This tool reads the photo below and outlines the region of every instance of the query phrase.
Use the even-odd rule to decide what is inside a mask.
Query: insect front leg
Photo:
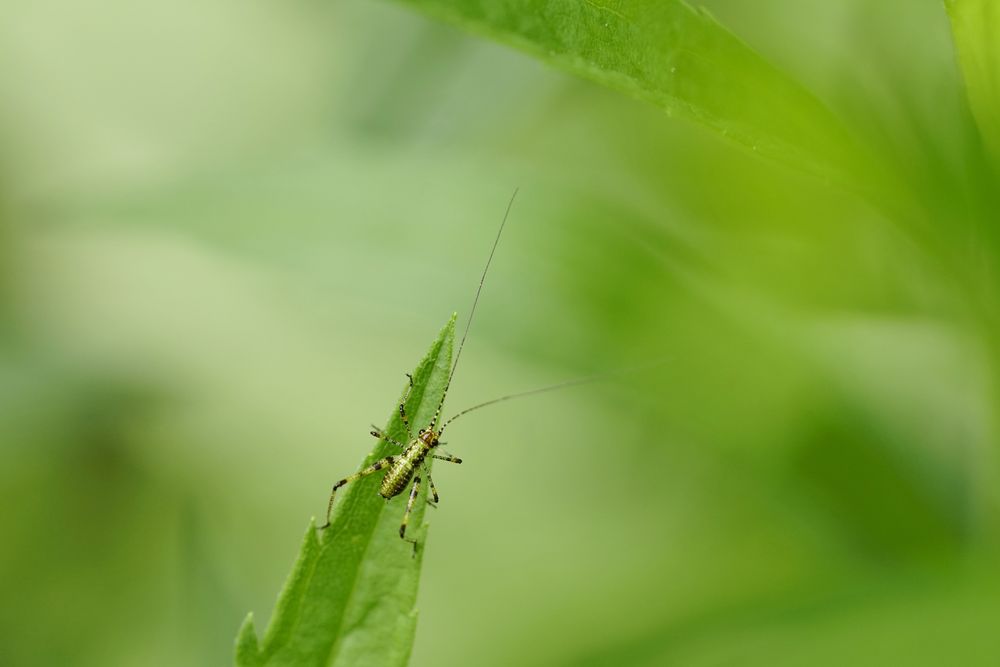
[[[414,438],[406,412],[405,405],[413,388],[413,379],[411,374],[407,373],[406,375],[409,383],[405,394],[399,405],[399,411],[400,417],[406,429],[409,440],[412,441]]]
[[[326,523],[320,527],[321,530],[330,526],[330,519],[336,491],[341,487],[350,482],[367,476],[392,465],[395,459],[393,456],[387,456],[364,469],[339,481],[333,485],[328,505],[326,517]]]
[[[405,535],[411,512],[419,491],[421,480],[420,476],[416,476],[407,502],[406,508],[399,531],[400,537],[405,541],[410,542],[413,546],[413,554],[415,557],[417,546],[417,540],[407,539]]]

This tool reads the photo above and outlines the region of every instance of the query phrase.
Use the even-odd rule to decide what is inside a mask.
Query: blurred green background
[[[310,517],[324,512],[330,482],[353,470],[372,446],[368,424],[384,422],[409,370],[455,309],[463,322],[506,200],[521,186],[448,401],[452,409],[576,376],[668,359],[649,371],[483,410],[449,429],[449,448],[467,463],[437,470],[442,503],[431,519],[412,665],[994,665],[1000,663],[996,398],[998,332],[993,293],[994,184],[969,113],[943,7],[935,0],[715,0],[705,3],[735,33],[818,95],[891,167],[901,186],[886,208],[755,155],[702,128],[390,3],[13,1],[0,7],[0,349],[0,663],[7,665],[230,665],[233,637],[248,609],[264,625]]]

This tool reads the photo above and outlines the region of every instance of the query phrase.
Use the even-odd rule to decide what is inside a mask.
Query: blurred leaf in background
[[[369,425],[395,397],[400,376],[445,316],[469,307],[488,237],[514,184],[522,187],[449,400],[458,409],[503,394],[670,355],[657,371],[484,410],[455,425],[448,443],[464,456],[462,475],[439,472],[446,493],[424,559],[413,665],[997,664],[989,620],[997,616],[997,387],[1000,353],[995,274],[998,213],[989,2],[956,0],[705,2],[713,18],[675,2],[550,3],[552,15],[535,13],[536,2],[216,4],[8,2],[0,10],[0,501],[5,507],[0,558],[0,663],[19,665],[231,664],[231,641],[247,609],[271,609],[307,517],[322,513],[331,480],[355,465]],[[649,60],[629,61],[629,39],[648,47]],[[525,49],[525,54],[466,32],[468,28]],[[761,126],[781,141],[756,143]]]

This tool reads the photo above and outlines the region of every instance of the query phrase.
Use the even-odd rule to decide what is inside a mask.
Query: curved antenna
[[[592,383],[622,375],[650,369],[661,365],[672,359],[672,357],[665,357],[656,361],[614,371],[596,374],[534,389],[503,396],[478,404],[463,410],[447,420],[438,433],[439,436],[443,434],[448,425],[464,415],[484,407],[508,400],[580,385]]]
[[[515,188],[506,208],[502,221],[481,277],[467,323],[451,370],[440,402],[429,429],[434,430],[436,425],[440,418],[442,408],[456,370],[475,312],[484,282],[514,201],[520,188]]]

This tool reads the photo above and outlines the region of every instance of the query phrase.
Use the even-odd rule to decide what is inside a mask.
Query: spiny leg
[[[326,523],[319,529],[324,529],[330,526],[330,519],[336,491],[341,487],[352,481],[365,477],[393,464],[395,458],[392,456],[387,456],[364,469],[339,481],[333,485],[328,505],[326,519]]]
[[[462,459],[446,453],[440,454],[432,454],[431,456],[436,459],[443,460],[455,463],[460,464],[462,463]]]
[[[405,394],[399,405],[399,411],[400,417],[406,429],[410,442],[414,439],[408,418],[406,412],[405,405],[413,388],[413,379],[411,374],[406,373],[409,383]]]
[[[378,427],[372,425],[373,430],[369,432],[373,436],[380,439],[395,445],[401,449],[406,450],[406,445],[392,438],[385,433],[381,431]]]
[[[421,482],[421,478],[416,475],[407,503],[406,508],[399,531],[400,537],[405,541],[410,542],[413,546],[415,556],[418,541],[405,538],[405,534],[412,509],[418,494]]]

